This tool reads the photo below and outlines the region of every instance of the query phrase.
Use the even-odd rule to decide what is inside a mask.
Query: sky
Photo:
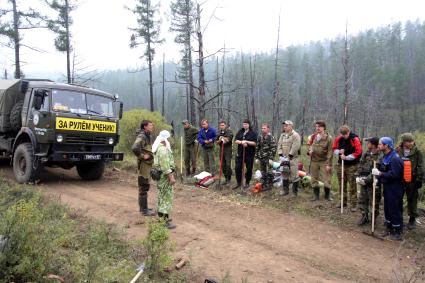
[[[205,29],[204,34],[205,55],[212,54],[225,45],[232,50],[248,52],[273,51],[276,47],[278,23],[280,14],[279,47],[285,47],[325,39],[334,38],[345,33],[346,23],[350,34],[355,34],[363,30],[385,26],[394,22],[412,20],[424,20],[425,1],[421,0],[263,0],[203,0],[202,5],[202,23]],[[71,28],[73,44],[80,66],[89,69],[132,69],[143,68],[147,64],[140,57],[144,48],[129,49],[130,27],[136,27],[136,17],[126,7],[135,7],[135,0],[78,0],[78,7],[72,14],[74,23]],[[43,72],[65,73],[66,59],[65,53],[59,53],[53,47],[54,35],[46,30],[29,30],[23,34],[23,43],[42,50],[43,52],[36,52],[27,48],[22,48],[23,71],[28,74],[37,74]],[[168,31],[170,18],[169,4],[172,0],[160,0],[160,16],[162,21],[161,36],[167,41],[162,45],[157,47],[155,63],[161,65],[163,54],[167,60],[179,61],[179,47],[174,42],[174,35]],[[3,74],[5,67],[11,73],[13,69],[13,50],[0,46],[0,68]],[[45,14],[50,12],[37,0],[17,0],[25,5],[30,5]],[[4,7],[7,0],[0,0],[0,7]]]

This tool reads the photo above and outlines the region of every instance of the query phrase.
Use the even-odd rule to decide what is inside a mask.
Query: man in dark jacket
[[[216,138],[216,129],[209,126],[209,123],[207,119],[203,119],[201,122],[201,128],[198,134],[198,143],[202,146],[204,163],[204,170],[215,176],[216,171],[215,166],[214,149],[214,145]]]
[[[244,165],[246,166],[245,177],[245,186],[243,189],[249,188],[249,183],[252,177],[252,172],[255,153],[255,149],[258,136],[257,133],[252,130],[250,121],[247,119],[243,121],[243,128],[239,130],[235,137],[235,144],[237,144],[237,152],[235,160],[235,173],[237,181],[237,185],[233,189],[240,188],[242,183],[242,170]]]
[[[342,174],[342,168],[341,164],[344,159],[344,198],[343,203],[345,207],[347,203],[347,182],[350,186],[350,203],[352,212],[356,211],[357,207],[357,191],[356,180],[357,166],[359,162],[362,155],[362,148],[360,140],[358,136],[351,132],[348,126],[344,125],[340,127],[340,135],[335,140],[332,148],[335,155],[339,157],[338,159],[337,172],[340,187],[341,186]]]
[[[225,121],[219,121],[219,129],[217,137],[217,143],[220,147],[220,159],[223,154],[222,163],[222,168],[223,174],[226,180],[222,185],[228,185],[231,179],[232,172],[231,170],[232,148],[233,133],[231,129],[230,129]]]
[[[198,145],[196,143],[198,133],[198,129],[191,125],[188,120],[183,120],[182,122],[184,129],[184,145],[185,143],[184,152],[184,157],[186,172],[187,177],[191,174],[195,174],[196,168],[197,149]]]
[[[423,173],[423,159],[422,152],[418,148],[415,143],[413,134],[409,133],[405,133],[401,135],[402,144],[397,148],[398,154],[404,162],[410,162],[411,168],[411,178],[410,182],[404,179],[404,187],[406,194],[407,198],[409,221],[407,225],[407,229],[414,229],[416,226],[416,219],[418,216],[417,208],[418,196],[418,190],[422,187]]]
[[[382,184],[384,196],[384,210],[386,229],[382,236],[385,237],[389,236],[394,240],[402,240],[403,224],[403,162],[394,149],[394,145],[393,140],[389,137],[382,137],[379,142],[378,149],[384,153],[382,160],[379,164],[379,169],[377,168],[372,169],[372,174],[377,177],[377,184],[378,186]]]

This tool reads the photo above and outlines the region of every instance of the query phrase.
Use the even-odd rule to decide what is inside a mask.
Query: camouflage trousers
[[[169,175],[162,174],[161,178],[160,179],[157,184],[157,211],[160,213],[166,214],[170,214],[172,208],[174,192],[173,194],[173,188],[169,181],[168,176]]]
[[[269,159],[265,160],[260,160],[260,169],[262,177],[262,182],[263,186],[271,186],[273,183],[274,176],[273,175],[272,167],[269,163]]]
[[[355,179],[356,179],[357,169],[357,165],[345,165],[344,168],[344,190],[343,201],[345,206],[347,203],[347,192],[348,190],[349,192],[350,200],[350,204],[352,208],[358,207],[357,206],[357,199],[358,201],[357,192],[357,187]],[[339,193],[341,193],[341,177],[342,177],[341,173],[342,173],[340,164],[338,164],[336,168],[337,172],[338,179],[339,185]],[[348,189],[348,183],[350,188],[349,190]]]
[[[319,181],[323,182],[325,188],[331,188],[331,173],[326,171],[326,162],[321,162],[311,161],[310,168],[311,180],[312,188],[319,188]]]
[[[364,186],[360,185],[360,191],[358,203],[359,203],[359,207],[362,212],[362,213],[367,214],[369,213],[372,205],[373,193],[373,189],[371,185],[369,186]],[[381,200],[382,195],[380,187],[376,186],[375,193],[375,216],[379,215],[379,208]]]

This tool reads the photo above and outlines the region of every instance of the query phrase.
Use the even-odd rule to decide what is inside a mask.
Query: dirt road
[[[405,270],[410,271],[414,250],[407,250],[396,256],[399,243],[377,240],[354,229],[344,229],[310,217],[295,215],[257,206],[244,204],[234,201],[215,192],[192,187],[179,185],[176,189],[174,210],[172,217],[177,226],[171,233],[176,245],[176,254],[185,254],[191,259],[192,267],[205,278],[210,277],[222,279],[227,272],[236,283],[245,278],[250,282],[389,282],[394,281],[393,269],[397,270],[400,262]],[[39,185],[43,192],[60,196],[61,200],[74,208],[80,209],[87,215],[126,227],[129,238],[142,238],[145,233],[145,227],[134,222],[138,218],[136,176],[125,172],[118,173],[109,170],[103,180],[94,182],[81,181],[74,170],[49,169],[50,173],[43,177],[43,182]],[[153,187],[149,196],[150,205],[154,208],[155,190]],[[10,176],[12,171],[2,166],[1,171]]]

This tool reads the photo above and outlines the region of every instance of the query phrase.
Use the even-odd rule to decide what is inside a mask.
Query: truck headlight
[[[114,138],[110,137],[108,140],[108,144],[110,145],[113,145],[114,143]]]
[[[61,135],[57,135],[56,138],[57,142],[61,143],[62,141],[63,143],[63,136]]]

